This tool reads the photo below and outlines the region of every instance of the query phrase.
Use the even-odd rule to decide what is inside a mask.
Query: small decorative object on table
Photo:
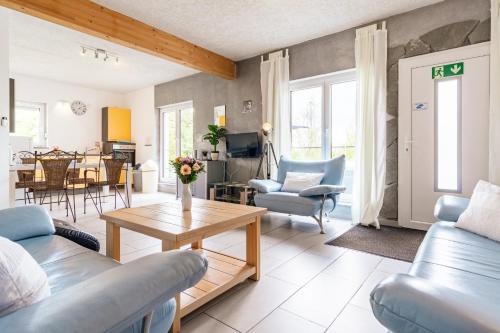
[[[190,188],[190,183],[194,182],[197,178],[199,173],[204,172],[204,164],[194,158],[188,157],[177,157],[176,159],[171,161],[171,164],[174,168],[176,173],[183,185],[183,190],[181,199],[182,203],[182,207],[183,211],[190,211],[191,209],[192,196]]]
[[[211,152],[211,156],[212,160],[218,160],[219,158],[219,153],[217,149],[217,145],[219,144],[221,139],[222,139],[226,136],[227,130],[223,127],[221,127],[217,125],[208,125],[209,133],[207,133],[203,136],[203,140],[206,140],[210,142],[210,143],[213,147],[213,151]]]

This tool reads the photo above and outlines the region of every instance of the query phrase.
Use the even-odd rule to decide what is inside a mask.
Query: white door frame
[[[412,86],[412,69],[422,67],[455,62],[462,59],[467,59],[489,55],[490,53],[490,43],[486,42],[467,46],[399,60],[399,85],[398,108],[399,112],[398,121],[398,222],[400,226],[415,229],[426,230],[433,224],[431,223],[411,220],[412,191],[411,184],[411,144]]]

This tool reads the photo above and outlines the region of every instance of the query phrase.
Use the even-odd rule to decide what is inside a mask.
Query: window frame
[[[289,88],[289,103],[290,125],[290,144],[289,151],[293,150],[292,143],[293,139],[292,132],[292,92],[318,87],[322,87],[322,102],[321,106],[322,112],[322,135],[321,140],[322,148],[321,155],[323,159],[330,159],[332,156],[332,128],[331,124],[332,120],[332,105],[331,86],[335,84],[356,81],[356,69],[349,69],[336,72],[290,81]]]
[[[163,145],[164,143],[164,115],[167,113],[175,113],[176,139],[175,147],[177,157],[181,151],[181,144],[182,132],[181,134],[182,110],[193,109],[193,139],[194,137],[194,112],[193,101],[186,101],[182,102],[159,107],[160,139],[160,183],[171,186],[177,185],[177,178],[172,179],[164,177],[164,173],[165,167],[169,162],[165,160]]]
[[[23,107],[28,108],[39,109],[41,114],[40,118],[41,120],[38,126],[38,134],[41,139],[41,142],[32,142],[33,148],[48,148],[48,122],[47,107],[46,103],[36,102],[31,102],[20,100],[15,100],[15,114],[17,111],[17,109]],[[23,136],[15,131],[10,135]],[[16,116],[14,122],[19,118]],[[19,126],[15,126],[16,131]]]

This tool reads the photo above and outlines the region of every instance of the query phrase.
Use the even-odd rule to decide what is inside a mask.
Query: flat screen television
[[[226,134],[226,152],[228,157],[235,158],[246,158],[259,157],[261,154],[261,150],[257,131],[250,133]]]

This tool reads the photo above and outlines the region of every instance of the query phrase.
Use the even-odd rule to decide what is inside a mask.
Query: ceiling
[[[92,0],[95,2],[161,29],[234,60],[239,60],[351,28],[360,25],[442,1],[443,0],[143,0],[139,1],[121,0]]]
[[[292,45],[438,2],[443,0],[228,0],[93,0],[95,2],[161,29],[234,60],[240,60],[283,47]],[[137,51],[11,10],[10,21],[10,34],[11,38],[10,63],[12,73],[39,77],[122,93],[128,92],[156,84],[191,75],[198,72],[172,62]],[[97,61],[93,57],[80,55],[80,45],[101,48],[120,56],[119,64]]]
[[[20,74],[55,80],[118,93],[124,93],[197,73],[198,72],[187,67],[88,35],[20,13],[10,11],[10,73],[15,74]],[[106,62],[94,59],[90,54],[86,56],[81,56],[81,45],[104,49],[119,56],[119,62]]]

